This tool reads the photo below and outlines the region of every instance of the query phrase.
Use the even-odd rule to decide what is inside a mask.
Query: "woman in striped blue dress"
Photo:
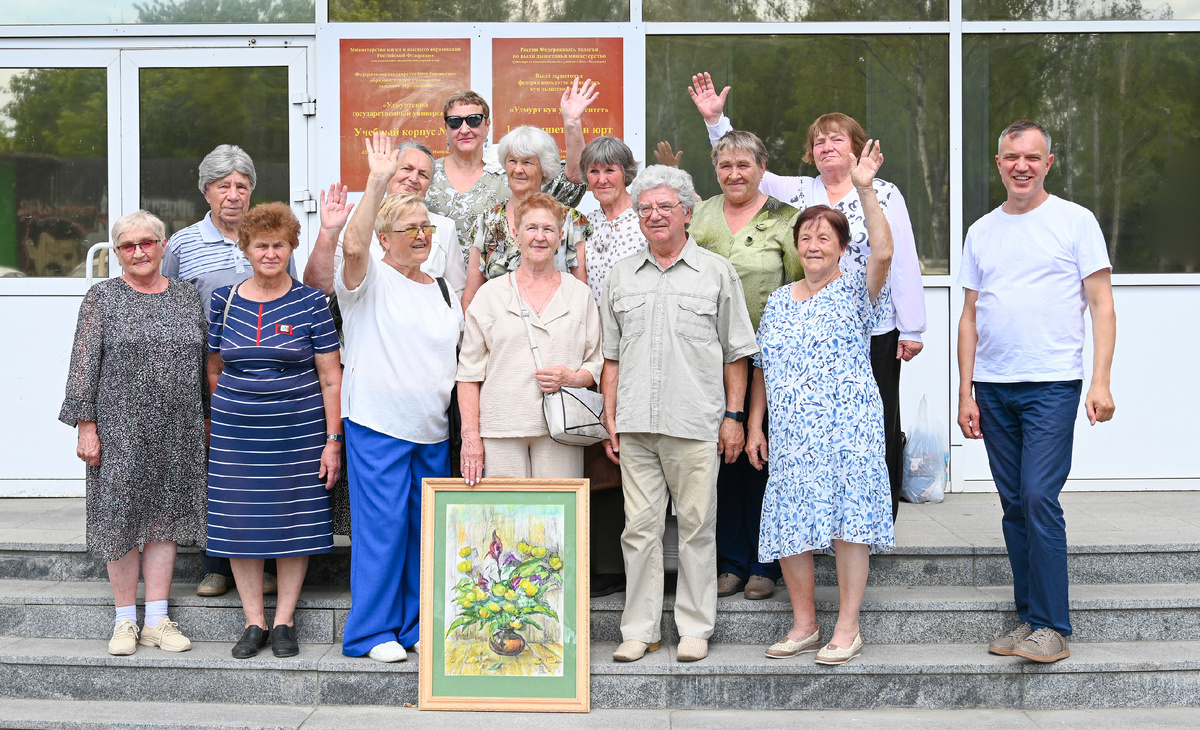
[[[330,552],[333,545],[329,493],[341,469],[340,371],[337,335],[323,294],[292,279],[287,272],[288,259],[299,242],[300,225],[286,204],[272,203],[255,207],[239,223],[239,244],[255,271],[251,279],[213,292],[209,323],[209,383],[213,393],[208,492],[208,554],[230,559],[246,618],[246,629],[232,651],[235,658],[253,657],[271,636],[274,656],[295,656],[299,651],[294,628],[294,613],[310,555]],[[267,631],[262,594],[264,558],[277,558],[278,592],[273,630]]]

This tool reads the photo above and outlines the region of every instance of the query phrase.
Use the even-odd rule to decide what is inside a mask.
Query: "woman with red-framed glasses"
[[[166,227],[158,218],[142,210],[119,217],[111,230],[115,253],[124,273],[91,286],[81,304],[60,420],[78,430],[77,456],[86,464],[86,539],[88,552],[106,559],[117,611],[109,654],[132,655],[139,644],[176,652],[189,650],[192,645],[166,613],[179,540],[204,542],[207,511],[206,485],[205,420],[208,416],[204,315],[198,290],[189,283],[161,274]],[[138,629],[136,601],[139,571],[146,579],[144,628]]]

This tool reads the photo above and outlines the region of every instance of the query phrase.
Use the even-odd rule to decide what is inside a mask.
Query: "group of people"
[[[201,162],[199,184],[212,211],[165,242],[163,223],[143,210],[121,217],[111,235],[124,274],[89,289],[81,308],[61,420],[76,427],[87,472],[87,547],[107,560],[117,610],[110,653],[131,654],[139,644],[181,652],[191,645],[166,611],[178,542],[206,544],[206,560],[228,558],[247,621],[232,655],[252,657],[269,642],[276,657],[299,653],[294,614],[310,556],[333,549],[331,490],[345,469],[349,484],[352,606],[344,630],[343,653],[392,663],[418,645],[421,481],[450,475],[453,438],[461,477],[576,478],[587,474],[584,448],[554,441],[543,416],[542,396],[565,387],[600,388],[608,437],[599,447],[620,470],[618,534],[608,536],[628,587],[615,661],[634,661],[659,647],[663,591],[662,539],[668,499],[679,518],[679,573],[675,604],[681,662],[707,657],[719,596],[769,597],[782,574],[791,600],[794,626],[765,653],[779,659],[815,651],[817,663],[842,664],[862,653],[858,616],[872,553],[893,548],[902,445],[898,408],[900,363],[918,354],[925,318],[916,243],[900,191],[876,177],[884,153],[848,115],[824,114],[808,130],[807,154],[819,177],[783,177],[767,172],[767,149],[755,134],[732,129],[710,77],[701,73],[689,89],[713,140],[712,163],[723,194],[700,202],[689,173],[665,164],[638,170],[632,150],[619,139],[601,136],[584,145],[581,117],[598,95],[589,81],[563,92],[566,165],[549,133],[519,126],[499,140],[497,166],[485,161],[490,107],[473,91],[455,92],[443,106],[449,156],[437,161],[426,146],[379,133],[364,141],[369,174],[356,206],[341,183],[321,195],[321,228],[300,282],[292,257],[301,226],[284,203],[249,204],[257,175],[244,150],[223,144]],[[1036,397],[1008,390],[1005,350],[1027,335],[1017,324],[996,329],[992,276],[1013,287],[991,246],[979,251],[973,227],[967,304],[980,356],[965,357],[964,434],[989,439],[1003,417],[1008,441],[988,453],[1005,464],[1005,531],[1028,556],[1013,556],[1021,627],[989,648],[1000,653],[1071,632],[1064,615],[1043,606],[1066,596],[1054,566],[1057,493],[1051,478],[1029,497],[1020,457],[1021,404]],[[835,554],[841,607],[832,636],[823,639],[814,606],[813,552]],[[1040,178],[1027,174],[1034,126],[1007,129],[999,148],[1020,146],[1021,162],[999,164],[1006,183],[1042,191]],[[1084,288],[1059,303],[1103,301],[1094,246],[1079,267]],[[1088,405],[1096,421],[1112,417],[1106,370],[1098,367]],[[262,597],[273,571],[278,597],[269,629]],[[145,620],[139,631],[135,603],[139,569],[146,579]],[[585,215],[574,208],[588,189],[600,207]],[[979,407],[969,406],[972,365]],[[1065,478],[1060,447],[1052,476]]]

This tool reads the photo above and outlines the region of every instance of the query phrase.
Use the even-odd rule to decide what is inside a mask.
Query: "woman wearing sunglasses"
[[[435,162],[432,182],[425,199],[429,212],[454,219],[465,264],[471,243],[470,230],[480,215],[503,203],[511,195],[502,162],[485,163],[485,149],[490,131],[490,109],[486,101],[473,90],[461,90],[448,97],[444,104],[444,117],[449,155]],[[564,92],[561,104],[565,133],[567,165],[556,174],[545,177],[541,189],[568,206],[577,206],[588,188],[578,163],[584,146],[581,115],[596,97],[595,85],[589,78],[581,86],[576,79]]]
[[[105,559],[117,609],[109,654],[132,655],[139,644],[176,652],[190,650],[191,643],[167,616],[167,601],[171,586],[178,540],[191,540],[203,544],[205,536],[206,498],[205,420],[208,416],[204,316],[198,291],[192,284],[160,274],[166,236],[162,221],[142,210],[119,217],[111,233],[123,275],[94,284],[84,297],[79,313],[64,402],[58,419],[78,429],[77,455],[86,465],[86,543],[89,552]],[[139,569],[145,580],[145,626],[138,631],[136,605]]]
[[[444,279],[432,277],[421,269],[433,250],[435,230],[421,197],[410,194],[385,195],[387,182],[394,176],[399,154],[385,144],[368,146],[369,179],[360,204],[348,224],[343,244],[344,262],[335,275],[334,285],[342,311],[347,346],[342,406],[347,444],[351,522],[351,609],[344,628],[343,653],[388,662],[403,661],[418,639],[420,559],[421,487],[423,478],[450,476],[448,408],[456,371],[456,351],[464,317],[457,297]],[[370,253],[372,227],[385,253],[381,260]]]

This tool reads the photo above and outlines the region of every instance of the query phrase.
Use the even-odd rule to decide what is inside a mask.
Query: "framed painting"
[[[488,479],[471,486],[460,479],[424,479],[422,515],[419,706],[423,710],[494,710],[546,712],[587,712],[590,707],[590,637],[588,480],[584,479]]]

